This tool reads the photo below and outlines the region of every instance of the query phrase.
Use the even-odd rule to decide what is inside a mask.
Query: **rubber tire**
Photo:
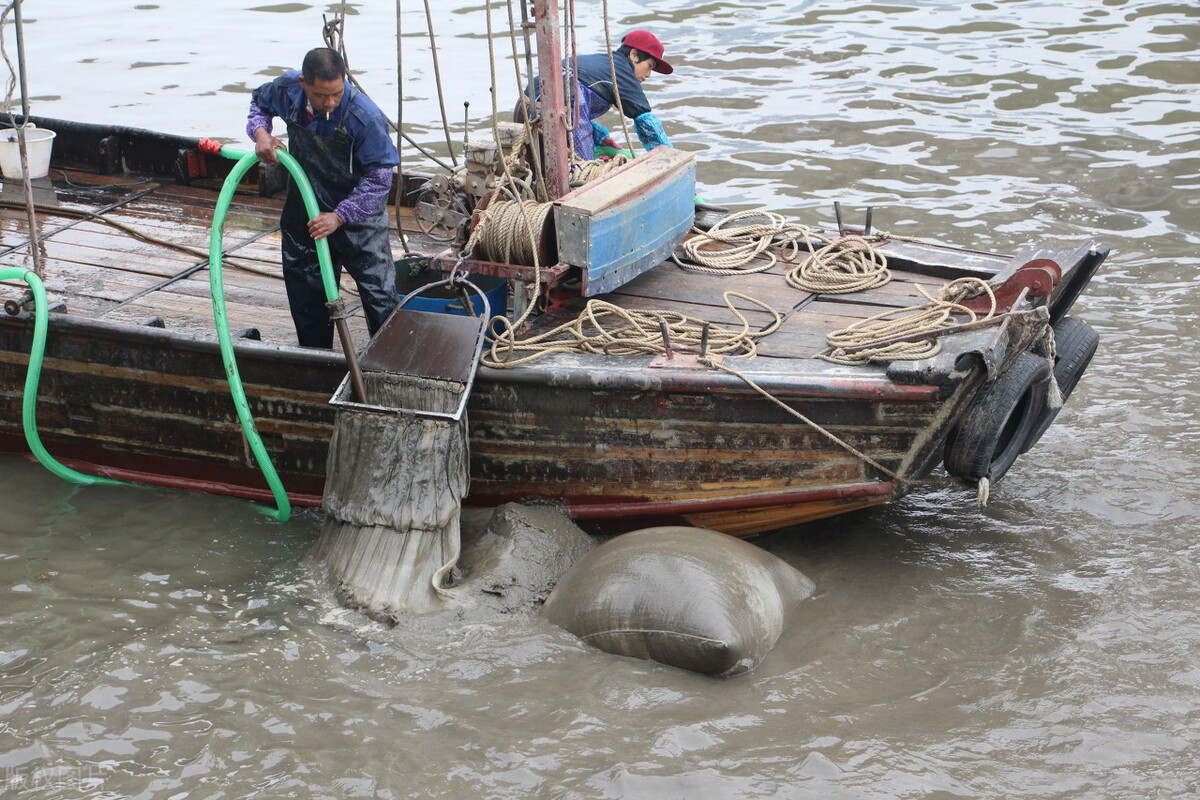
[[[947,438],[944,451],[944,467],[950,475],[972,483],[986,477],[994,483],[1000,480],[1019,456],[1026,441],[1041,420],[1046,406],[1046,386],[1051,370],[1046,360],[1027,352],[1021,354],[1007,371],[980,392],[952,429]]]
[[[1063,318],[1054,326],[1056,357],[1053,371],[1064,404],[1075,388],[1098,348],[1100,338],[1098,333],[1084,321],[1069,316]],[[1046,407],[1038,426],[1032,431],[1021,451],[1025,453],[1037,443],[1055,419],[1061,409],[1061,405],[1056,408]]]

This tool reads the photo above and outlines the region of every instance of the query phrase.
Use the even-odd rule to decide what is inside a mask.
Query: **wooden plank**
[[[889,240],[882,247],[883,252],[890,259],[909,261],[913,263],[913,270],[946,277],[971,274],[986,278],[1002,269],[1010,261],[1008,256],[961,249],[932,242],[910,242],[898,240]]]
[[[781,277],[762,273],[727,277],[687,271],[671,262],[666,262],[612,292],[614,297],[626,297],[633,296],[682,299],[701,305],[724,305],[722,297],[726,291],[736,291],[772,304],[779,310],[791,308],[807,295],[788,286]]]
[[[712,305],[698,306],[691,303],[662,298],[624,297],[617,304],[623,308],[640,311],[659,311],[680,313],[690,317],[720,325],[741,327],[741,320],[725,305]],[[739,298],[735,303],[735,308],[742,313],[750,324],[752,330],[760,330],[773,323],[773,317],[767,312],[754,307]]]
[[[163,184],[157,193],[174,198],[180,202],[198,206],[214,207],[219,193],[210,188],[201,186],[172,184]],[[268,216],[278,216],[284,204],[284,194],[272,197],[262,197],[255,192],[239,191],[234,194],[231,208],[256,209]]]
[[[175,293],[159,292],[152,295],[139,298],[104,316],[105,320],[117,322],[139,322],[153,316],[163,317],[167,330],[186,333],[199,339],[216,340],[216,330],[210,303],[201,303],[198,298]],[[246,327],[258,329],[262,341],[269,344],[294,346],[296,342],[295,329],[286,303],[269,305],[228,302],[225,307],[229,330],[235,334]],[[357,350],[364,348],[370,339],[360,305],[348,304],[351,337]],[[340,349],[335,337],[334,349]]]
[[[662,262],[684,237],[694,221],[695,159],[691,153],[661,147],[560,198],[554,208],[559,260],[582,269],[582,294],[594,296],[610,291]]]
[[[788,332],[778,331],[758,341],[757,346],[757,351],[760,356],[775,358],[800,359],[808,359],[815,358],[817,354],[829,349],[824,335],[807,332]]]
[[[694,171],[695,157],[692,153],[668,147],[654,150],[561,197],[556,203],[562,208],[574,210],[584,215],[597,215],[624,203],[629,196],[641,194],[646,190],[658,185],[666,178],[681,172]]]
[[[169,330],[186,331],[199,338],[212,340],[217,338],[211,303],[197,297],[161,292],[136,299],[116,310],[104,315],[104,319],[110,321],[139,322],[151,317],[161,317]],[[294,338],[294,330],[289,312],[285,305],[283,308],[227,302],[226,314],[230,329],[234,332],[247,327],[259,328],[267,341],[281,341]]]
[[[189,258],[194,261],[206,258],[209,245],[208,228],[189,227],[179,223],[162,220],[151,220],[149,225],[145,218],[109,213],[106,217],[127,226],[131,229],[168,244],[144,240],[127,231],[98,220],[43,213],[39,215],[39,226],[42,230],[41,242],[66,242],[97,247],[106,250],[122,250],[167,258]],[[16,247],[24,244],[28,238],[23,218],[15,224],[9,225],[11,211],[7,210],[0,224],[0,247]],[[261,235],[264,231],[230,226],[225,235],[226,248],[235,247]],[[169,244],[187,247],[191,252],[185,254]]]
[[[143,273],[119,271],[87,264],[65,262],[53,259],[48,259],[43,262],[44,273],[43,277],[48,293],[65,297],[71,306],[70,299],[77,297],[89,297],[118,302],[161,283],[160,277]],[[9,255],[0,260],[0,264],[25,266],[24,262]]]
[[[259,304],[269,307],[282,306],[287,307],[286,291],[282,280],[269,277],[223,270],[222,281],[225,297],[231,302],[237,302],[249,305]],[[168,293],[199,298],[207,303],[211,302],[211,288],[209,271],[205,270],[157,289],[155,294],[164,294]]]
[[[113,229],[100,229],[84,230],[70,228],[41,241],[48,257],[66,261],[72,261],[160,275],[172,275],[206,260],[205,255],[181,252],[176,249],[142,241]]]

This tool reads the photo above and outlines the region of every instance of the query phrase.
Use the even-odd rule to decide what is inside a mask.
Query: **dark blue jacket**
[[[615,68],[622,109],[626,117],[634,118],[652,110],[640,83],[635,76],[633,63],[626,57],[614,52],[613,61]],[[615,106],[612,78],[613,71],[610,67],[608,53],[600,53],[578,56],[578,76],[581,82],[610,104]]]
[[[312,118],[307,111],[307,99],[299,82],[299,70],[289,70],[272,81],[257,88],[253,94],[248,129],[255,124],[255,108],[265,116],[275,116],[284,120],[297,119],[304,120],[306,129],[322,137],[333,137],[340,123],[345,120],[345,129],[354,141],[354,158],[359,171],[365,173],[376,169],[396,167],[400,160],[390,135],[386,117],[370,98],[347,84],[341,102],[327,120],[322,117]]]

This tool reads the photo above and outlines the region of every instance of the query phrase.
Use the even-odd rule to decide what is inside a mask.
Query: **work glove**
[[[627,149],[620,148],[615,141],[610,138],[604,143],[596,146],[595,153],[598,158],[609,159],[617,155],[622,155],[629,159],[633,159],[635,157],[633,152]]]
[[[610,133],[603,125],[593,120],[591,122],[593,145],[598,146],[605,145],[607,140],[611,140]]]
[[[634,118],[633,122],[637,135],[645,150],[649,151],[659,146],[671,146],[661,122],[652,112],[646,112]]]

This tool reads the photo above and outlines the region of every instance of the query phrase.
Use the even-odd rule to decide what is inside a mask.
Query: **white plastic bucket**
[[[26,127],[24,131],[30,179],[42,178],[48,176],[55,131],[32,127]],[[7,180],[21,180],[23,176],[17,130],[13,129],[0,130],[0,174]]]

